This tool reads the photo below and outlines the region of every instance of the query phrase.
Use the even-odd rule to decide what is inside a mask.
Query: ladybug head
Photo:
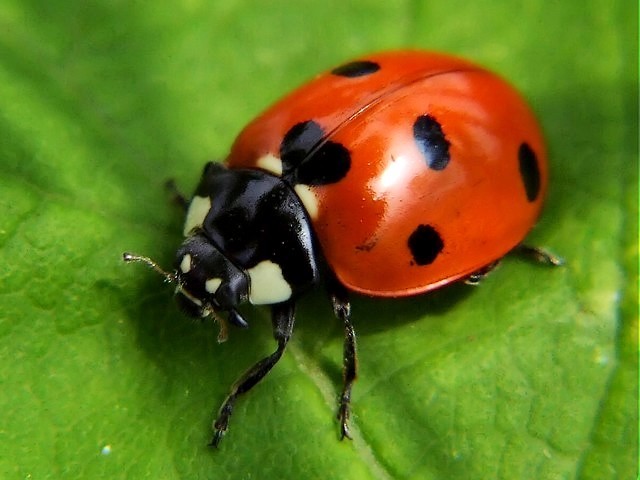
[[[248,327],[246,322],[235,308],[242,303],[246,302],[249,296],[249,280],[245,272],[234,264],[207,238],[201,233],[196,232],[188,237],[177,251],[174,264],[177,287],[176,292],[176,300],[184,312],[193,317],[204,317],[221,312],[228,312],[230,322],[242,327]]]
[[[226,337],[224,320],[239,327],[245,328],[249,325],[235,307],[248,300],[249,294],[249,280],[244,271],[237,267],[202,234],[196,232],[188,237],[177,251],[174,264],[175,268],[174,272],[167,272],[150,258],[125,252],[122,259],[127,262],[143,262],[165,277],[166,281],[175,285],[176,301],[185,314],[197,318],[214,316],[222,323],[221,340]],[[220,317],[226,312],[226,319]]]

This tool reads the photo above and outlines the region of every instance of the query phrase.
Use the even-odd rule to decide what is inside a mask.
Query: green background
[[[410,1],[175,1],[169,2],[0,0],[0,479],[74,478],[529,479],[628,479],[636,477],[638,456],[637,309],[638,189],[637,2],[604,0],[578,2]],[[370,51],[408,46],[444,50],[472,58],[509,78],[528,98],[546,130],[550,150],[552,182],[546,210],[528,243],[547,246],[567,259],[565,268],[550,269],[511,257],[479,287],[457,286],[422,297],[399,301],[354,298],[354,319],[359,338],[361,375],[354,392],[354,441],[339,442],[334,414],[340,376],[342,334],[321,292],[302,302],[291,348],[267,379],[239,403],[219,452],[209,449],[210,423],[230,384],[246,367],[274,348],[266,309],[249,309],[251,330],[232,330],[229,341],[218,346],[216,325],[185,320],[174,306],[170,288],[145,267],[124,265],[119,257],[125,249],[143,253],[168,266],[180,240],[181,218],[161,186],[171,176],[186,190],[193,188],[205,160],[222,158],[242,125],[286,91],[320,71]]]

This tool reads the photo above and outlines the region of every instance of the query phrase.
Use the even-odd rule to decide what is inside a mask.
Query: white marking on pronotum
[[[247,270],[251,281],[249,299],[251,303],[255,305],[279,303],[289,299],[292,293],[291,287],[283,276],[282,270],[280,266],[268,260],[259,263],[255,266]]]
[[[209,293],[214,294],[220,286],[222,282],[222,279],[218,278],[214,278],[206,280],[205,285],[205,290]]]
[[[211,208],[211,200],[208,196],[206,197],[194,196],[189,206],[186,217],[183,232],[184,236],[188,236],[193,229],[202,225],[206,216]]]
[[[313,219],[317,218],[319,209],[318,200],[314,192],[308,185],[299,184],[294,186],[294,190],[300,199],[310,217]]]
[[[269,172],[277,176],[281,176],[282,174],[283,168],[281,159],[269,153],[259,158],[256,162],[256,166]]]
[[[180,269],[183,274],[184,274],[188,273],[191,269],[191,255],[189,254],[185,254],[182,259],[180,265]]]

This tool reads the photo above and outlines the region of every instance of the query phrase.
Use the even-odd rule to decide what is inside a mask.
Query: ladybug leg
[[[217,447],[228,428],[229,419],[233,412],[234,405],[237,398],[251,389],[270,371],[279,360],[284,352],[292,333],[295,317],[295,304],[291,302],[283,302],[272,307],[272,315],[273,335],[278,345],[275,352],[259,361],[250,368],[234,383],[229,394],[223,403],[219,410],[218,416],[213,425],[214,434],[210,446]]]
[[[469,285],[475,286],[479,285],[481,281],[485,278],[497,267],[501,260],[496,260],[488,265],[474,272],[467,277],[464,282]]]
[[[561,258],[543,249],[543,248],[520,244],[513,249],[510,253],[521,255],[542,264],[552,266],[560,266],[564,264],[564,260]],[[500,262],[500,259],[499,259],[471,274],[464,280],[466,284],[476,286],[496,268]]]
[[[189,205],[189,201],[187,197],[179,190],[174,179],[170,179],[165,182],[165,188],[171,196],[172,203],[176,204],[186,212],[187,212]]]
[[[351,439],[349,430],[350,410],[351,393],[353,384],[357,377],[357,363],[356,340],[355,331],[350,316],[350,304],[346,290],[336,282],[335,282],[331,296],[334,313],[343,322],[344,328],[343,367],[343,389],[340,397],[337,417],[340,422],[341,434],[341,439],[347,438]]]
[[[521,244],[514,248],[513,252],[527,257],[545,265],[554,266],[561,266],[565,263],[563,259],[542,248],[528,245]]]

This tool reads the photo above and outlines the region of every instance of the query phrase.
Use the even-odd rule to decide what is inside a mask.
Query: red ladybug
[[[478,281],[500,258],[517,247],[538,219],[547,187],[547,160],[543,138],[534,116],[520,95],[500,77],[470,62],[444,54],[414,51],[397,51],[368,56],[330,70],[286,96],[245,127],[233,145],[224,165],[208,163],[192,199],[186,202],[185,241],[177,251],[174,273],[165,273],[147,257],[125,254],[126,261],[144,261],[177,285],[176,298],[186,312],[197,317],[213,316],[241,327],[249,326],[236,307],[245,302],[271,305],[277,351],[253,366],[235,383],[214,424],[213,445],[217,445],[226,431],[236,398],[259,382],[281,357],[293,330],[295,302],[301,295],[322,282],[329,291],[336,315],[345,325],[344,385],[338,406],[342,437],[348,436],[350,390],[356,375],[355,342],[347,291],[353,291],[376,297],[396,297],[420,294],[459,280]],[[557,259],[537,250],[532,251],[548,262],[558,263]]]

